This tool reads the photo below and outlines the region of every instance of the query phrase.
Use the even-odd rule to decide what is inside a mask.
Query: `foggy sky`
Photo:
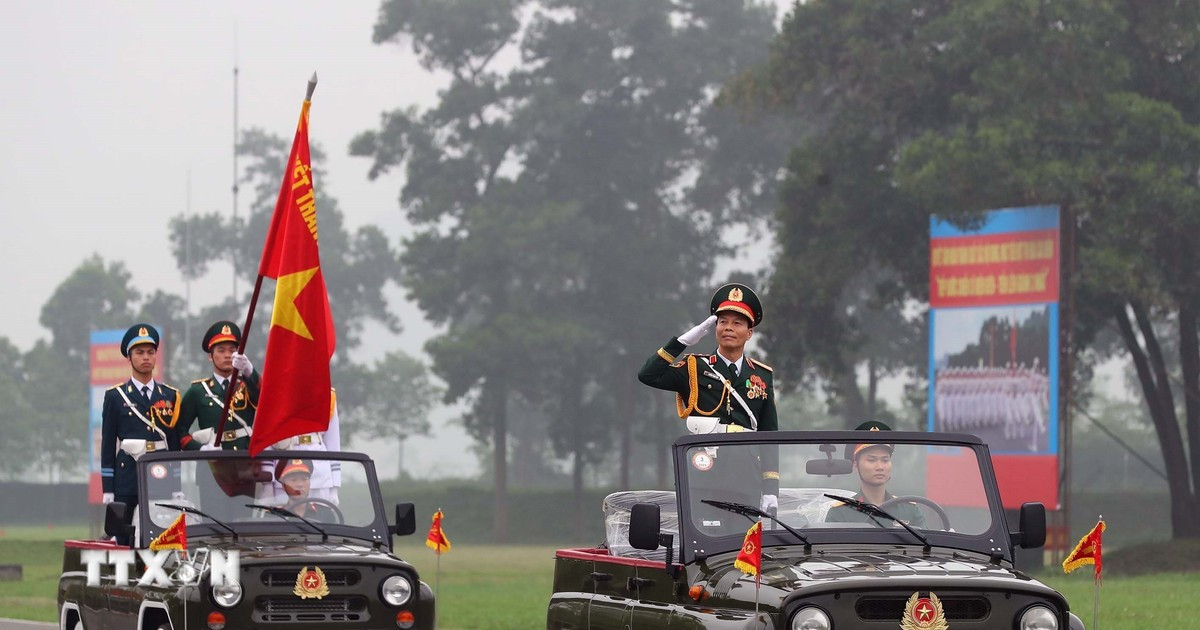
[[[0,109],[0,189],[3,193],[5,225],[0,232],[0,256],[10,299],[0,315],[0,333],[24,351],[50,333],[38,323],[39,311],[56,287],[86,258],[96,252],[107,261],[123,261],[144,296],[158,289],[185,295],[168,242],[168,220],[184,212],[232,214],[234,65],[239,68],[239,128],[259,127],[290,140],[311,73],[320,76],[310,116],[310,140],[326,150],[328,176],[316,184],[338,200],[350,231],[365,223],[379,224],[395,245],[406,228],[396,200],[403,179],[398,173],[368,182],[369,159],[348,157],[347,144],[358,132],[376,128],[381,113],[398,107],[434,105],[439,82],[420,68],[407,45],[374,45],[371,38],[379,1],[321,2],[312,0],[121,2],[110,0],[86,2],[26,0],[0,3],[3,105]],[[461,428],[445,426],[453,412],[443,409],[432,418],[437,439],[409,441],[407,470],[422,475],[462,474],[478,467],[464,451],[467,439]],[[398,347],[425,359],[420,347],[433,330],[395,288],[390,301],[406,330],[398,337],[370,328],[377,336],[358,359],[372,359]],[[193,311],[223,299],[231,292],[232,271],[221,263],[190,287]],[[244,186],[239,197],[239,216],[247,216],[252,193]],[[200,375],[172,375],[173,382],[184,383]],[[394,447],[374,455],[394,459]],[[380,462],[383,476],[395,470]]]

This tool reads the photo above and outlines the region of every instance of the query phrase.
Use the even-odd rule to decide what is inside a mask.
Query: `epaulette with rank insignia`
[[[191,382],[191,384],[197,384],[205,382],[209,380],[206,376],[205,378],[196,379]]]
[[[746,357],[747,362],[749,363],[751,367],[759,367],[768,371],[769,372],[774,372],[772,367],[761,362],[762,361],[753,360],[749,357]]]

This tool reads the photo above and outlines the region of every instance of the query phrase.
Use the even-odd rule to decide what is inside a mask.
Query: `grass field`
[[[490,546],[457,544],[441,560],[438,611],[440,630],[523,630],[544,627],[546,606],[550,595],[554,546]],[[1101,594],[1101,627],[1107,630],[1153,627],[1176,628],[1200,628],[1194,607],[1196,594],[1200,592],[1200,573],[1169,573],[1134,576],[1108,575],[1107,567]],[[87,536],[83,528],[7,528],[0,533],[0,563],[24,565],[24,581],[0,583],[0,616],[51,622],[56,620],[55,591],[60,570],[62,539]],[[1087,567],[1069,575],[1048,571],[1037,577],[1065,594],[1074,612],[1092,628],[1093,583]],[[414,564],[431,587],[435,582],[437,559],[417,535],[401,541],[397,553]]]

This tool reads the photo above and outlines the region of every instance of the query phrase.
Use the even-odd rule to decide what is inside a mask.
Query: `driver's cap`
[[[308,475],[312,474],[313,468],[312,464],[309,460],[299,459],[281,460],[276,466],[276,471],[275,476],[277,480],[281,480],[286,476],[290,474],[301,472]]]
[[[849,458],[856,459],[860,452],[869,448],[879,446],[887,449],[889,453],[894,452],[894,445],[883,443],[860,443],[853,446],[853,450]],[[855,430],[876,432],[883,431],[891,431],[891,428],[886,424],[876,420],[871,420],[863,423],[856,427]]]

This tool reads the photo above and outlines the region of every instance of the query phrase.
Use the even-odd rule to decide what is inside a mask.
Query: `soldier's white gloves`
[[[234,368],[238,370],[244,379],[248,379],[253,373],[254,369],[250,360],[246,355],[236,352],[234,352],[232,356],[232,361]]]
[[[102,504],[108,504],[114,502],[115,498],[113,493],[102,493]]]
[[[216,434],[213,428],[205,428],[192,433],[191,436],[193,440],[202,445],[211,445],[215,440]]]
[[[292,446],[294,441],[294,437],[289,437],[274,444],[273,447],[276,450],[288,450]]]
[[[678,340],[685,345],[692,345],[702,340],[706,334],[713,330],[717,319],[717,315],[710,315],[706,320],[678,336]]]
[[[143,439],[123,439],[120,444],[120,448],[136,460],[146,452],[147,445],[147,441]]]
[[[213,445],[212,441],[206,443],[202,443],[199,450],[202,451],[210,451],[221,450],[221,447],[214,444]]]
[[[765,512],[769,511],[772,508],[778,509],[779,505],[777,495],[769,494],[764,494],[762,497],[760,509]]]

